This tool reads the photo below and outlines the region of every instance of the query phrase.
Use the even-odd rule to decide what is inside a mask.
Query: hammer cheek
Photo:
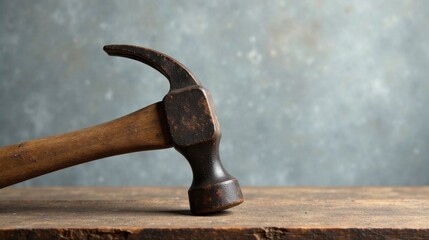
[[[174,91],[166,95],[163,101],[165,113],[174,145],[183,147],[190,146],[201,143],[209,142],[220,137],[220,127],[214,112],[214,107],[207,90],[199,86],[190,87]]]

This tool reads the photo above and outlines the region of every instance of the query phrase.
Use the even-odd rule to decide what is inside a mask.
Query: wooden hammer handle
[[[157,149],[172,147],[171,140],[167,130],[161,102],[159,102],[115,120],[106,123],[61,135],[42,138],[0,148],[0,188],[4,187],[54,171],[101,158],[137,151]]]

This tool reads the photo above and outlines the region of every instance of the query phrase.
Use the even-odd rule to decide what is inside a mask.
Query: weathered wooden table
[[[210,216],[190,216],[185,188],[155,188],[145,187],[97,188],[81,187],[79,188],[8,188],[0,190],[0,239],[224,239],[365,239],[429,239],[429,187],[396,187],[306,188],[294,187],[244,188],[245,202],[241,205],[223,213]]]

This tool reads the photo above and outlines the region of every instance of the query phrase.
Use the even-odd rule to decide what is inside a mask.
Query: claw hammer
[[[32,140],[0,148],[0,188],[20,182],[48,173],[79,164],[111,156],[133,152],[174,147],[179,152],[186,158],[192,168],[193,178],[188,194],[191,212],[196,215],[202,215],[218,212],[237,205],[244,201],[238,181],[225,170],[221,163],[219,156],[219,144],[221,136],[221,131],[209,91],[203,87],[187,68],[173,58],[152,49],[128,45],[106,45],[103,50],[109,55],[125,57],[142,62],[156,69],[166,77],[170,84],[170,90],[162,100],[130,114],[109,122],[65,134]]]

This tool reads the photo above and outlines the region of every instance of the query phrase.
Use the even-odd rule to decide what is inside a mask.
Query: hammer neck
[[[192,169],[193,175],[193,180],[191,188],[201,187],[211,185],[229,180],[234,178],[224,169],[220,160],[219,153],[219,141],[211,141],[206,143],[180,148],[182,147],[175,147],[188,161]]]

